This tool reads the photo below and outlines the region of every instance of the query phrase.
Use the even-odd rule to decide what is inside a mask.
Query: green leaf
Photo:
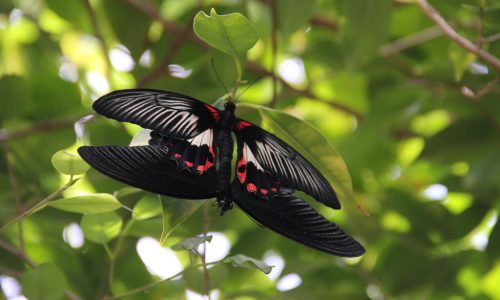
[[[65,289],[67,288],[67,281],[65,276],[58,267],[52,264],[42,264],[35,268],[24,272],[21,277],[22,291],[23,295],[32,300],[55,300],[63,298]]]
[[[212,236],[204,236],[200,237],[191,237],[184,240],[172,246],[172,250],[196,250],[200,244],[201,244],[205,242],[211,242],[212,238]]]
[[[195,17],[193,27],[195,32],[198,37],[213,47],[234,57],[236,57],[252,48],[258,40],[259,36],[254,26],[250,23],[246,17],[239,13],[233,13],[226,15],[218,15],[213,7],[209,16],[200,11]]]
[[[121,206],[120,202],[113,196],[111,194],[103,193],[99,193],[95,194],[91,194],[57,200],[48,203],[49,206],[65,211],[86,214],[91,214],[108,212],[116,210],[120,208]]]
[[[199,200],[184,200],[167,197],[160,196],[163,210],[163,228],[160,240],[160,244],[163,245],[170,234],[175,228],[183,222],[197,210],[205,201]]]
[[[80,224],[84,232],[86,239],[95,243],[104,244],[111,240],[119,234],[123,223],[122,219],[114,212],[107,212],[109,213],[91,214],[85,215],[83,216]]]
[[[264,107],[245,104],[241,106],[257,109],[261,116],[263,127],[281,138],[301,154],[320,171],[321,174],[329,181],[341,202],[355,201],[350,174],[344,161],[340,155],[332,145],[314,128],[306,122],[288,114]]]
[[[250,269],[255,269],[260,270],[266,274],[270,273],[273,267],[274,266],[270,266],[263,262],[259,260],[240,254],[237,255],[228,257],[224,259],[224,261],[232,264],[233,266],[238,267],[242,267]]]
[[[69,175],[77,175],[85,173],[90,167],[80,156],[62,150],[57,152],[53,155],[51,160],[53,165],[55,169],[64,174]]]
[[[139,220],[143,220],[155,217],[161,215],[162,211],[161,200],[156,197],[151,195],[147,195],[140,200],[134,207],[132,215],[134,219]]]

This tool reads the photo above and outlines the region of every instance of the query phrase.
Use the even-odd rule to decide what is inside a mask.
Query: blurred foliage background
[[[447,24],[461,35],[454,40],[442,31],[444,25],[430,20],[431,8],[423,1],[359,0],[184,0],[1,0],[0,7],[0,141],[3,147],[0,162],[0,225],[3,226],[59,189],[57,197],[71,198],[87,193],[109,193],[134,210],[133,218],[127,209],[97,214],[72,213],[48,206],[0,232],[0,299],[59,299],[102,299],[140,288],[181,271],[195,257],[187,251],[172,252],[171,245],[208,230],[213,238],[207,249],[207,261],[220,259],[229,253],[249,255],[276,267],[270,274],[220,264],[208,270],[213,299],[500,299],[500,225],[496,222],[500,203],[500,90],[499,86],[500,28],[500,0],[444,0],[431,3]],[[51,163],[52,155],[59,150],[74,151],[78,144],[108,144],[127,145],[139,128],[100,117],[85,122],[77,120],[92,113],[92,100],[114,89],[144,87],[175,91],[213,104],[225,91],[213,72],[211,58],[225,85],[232,88],[236,75],[232,58],[204,44],[193,32],[193,18],[199,10],[208,13],[213,6],[219,14],[242,13],[255,25],[261,39],[243,58],[243,78],[249,82],[262,77],[239,98],[238,102],[272,107],[311,123],[342,155],[351,175],[356,200],[343,201],[340,213],[318,206],[319,211],[363,243],[368,253],[357,259],[340,259],[299,245],[256,225],[236,208],[220,218],[215,208],[177,207],[182,216],[169,216],[167,247],[158,245],[163,223],[152,196],[126,187],[90,169],[74,186],[64,187],[70,176],[56,172]],[[130,299],[200,299],[206,290],[206,280],[201,270],[190,268],[181,277],[125,298]],[[298,142],[311,140],[305,131],[295,131]],[[240,116],[255,121],[253,114],[241,108]],[[321,146],[301,143],[314,154]],[[111,207],[114,200],[101,194],[100,199]],[[194,214],[173,230],[173,226],[194,210]],[[462,40],[470,41],[473,49],[467,49]]]

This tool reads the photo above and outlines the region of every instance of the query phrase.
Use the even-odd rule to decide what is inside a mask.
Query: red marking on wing
[[[205,170],[205,166],[203,165],[199,165],[197,168],[197,172],[200,174],[202,174]]]
[[[188,161],[184,161],[185,166],[189,168],[193,167],[194,163],[193,165],[193,162]]]
[[[246,162],[244,158],[243,157],[238,161],[237,166],[237,174],[241,183],[244,183],[246,179]],[[240,172],[240,167],[241,167],[243,166],[245,167],[243,171]]]
[[[205,104],[205,106],[210,112],[213,116],[216,121],[219,119],[220,115],[218,110],[211,106],[207,104]]]
[[[273,188],[275,187],[271,188],[271,190],[273,193],[277,193],[277,188]]]
[[[256,192],[257,190],[257,189],[256,185],[252,183],[248,183],[247,186],[248,193],[249,192]]]
[[[238,121],[236,125],[236,126],[238,130],[242,130],[244,128],[249,126],[253,126],[253,124],[245,121]]]
[[[264,195],[268,195],[268,193],[269,193],[267,189],[265,189],[261,188],[260,191],[260,193]]]
[[[209,158],[208,156],[204,166],[204,170],[208,170],[210,168],[214,165],[215,158],[215,154],[213,149],[214,148],[210,146],[209,149],[209,155],[211,155],[212,160],[210,160],[210,156]]]
[[[174,158],[181,158],[182,155],[179,153],[175,153],[174,156]]]

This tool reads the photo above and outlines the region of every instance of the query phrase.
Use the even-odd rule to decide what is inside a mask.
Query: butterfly
[[[233,202],[257,222],[286,237],[305,245],[337,256],[354,257],[362,255],[365,251],[362,245],[319,214],[308,204],[293,194],[296,189],[302,191],[329,207],[340,210],[340,203],[330,184],[313,165],[284,141],[256,125],[235,117],[235,103],[226,101],[223,111],[191,97],[172,92],[147,89],[131,89],[112,92],[96,100],[92,108],[98,113],[109,118],[124,122],[130,122],[151,130],[148,145],[136,146],[83,146],[78,149],[80,156],[98,171],[116,180],[151,192],[183,199],[203,199],[216,198],[221,215],[232,208]],[[237,138],[237,159],[235,174],[232,180],[232,160],[234,144],[232,134]]]

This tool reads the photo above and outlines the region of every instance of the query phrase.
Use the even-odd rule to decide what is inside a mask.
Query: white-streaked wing
[[[336,195],[332,188],[324,176],[301,155],[279,138],[272,134],[251,123],[242,120],[238,120],[235,131],[235,133],[239,141],[238,145],[244,149],[247,147],[263,169],[271,174],[274,179],[281,181],[283,185],[300,190],[312,196],[317,200],[332,208],[336,209],[340,209],[340,204]]]
[[[219,111],[215,108],[205,103],[190,97],[176,93],[156,90],[142,89],[132,89],[112,92],[96,100],[93,105],[94,110],[100,114],[113,119],[133,123],[149,129],[157,131],[169,137],[186,139],[194,137],[206,130],[214,125],[219,116]]]

